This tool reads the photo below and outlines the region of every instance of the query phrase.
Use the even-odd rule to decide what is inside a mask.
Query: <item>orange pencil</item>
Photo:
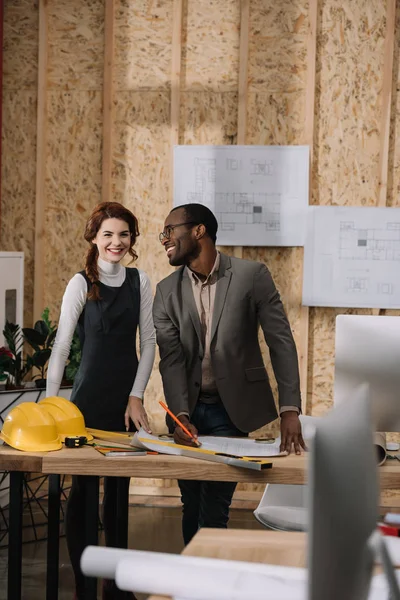
[[[160,400],[159,403],[166,411],[171,417],[182,429],[189,437],[191,437],[194,442],[197,446],[201,446],[201,444],[193,435],[183,424],[179,419],[180,418],[176,417],[163,401]]]

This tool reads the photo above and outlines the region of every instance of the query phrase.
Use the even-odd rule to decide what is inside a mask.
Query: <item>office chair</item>
[[[285,531],[307,531],[308,527],[308,515],[306,502],[307,494],[306,485],[267,484],[260,502],[253,514],[260,523],[269,529]],[[316,422],[319,417],[300,415],[300,420],[302,425],[303,437],[306,442],[312,439],[315,431],[315,426]]]

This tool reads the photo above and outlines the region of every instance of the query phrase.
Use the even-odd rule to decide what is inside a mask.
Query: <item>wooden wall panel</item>
[[[389,153],[388,193],[387,206],[400,207],[400,95],[398,92],[400,89],[400,6],[397,2],[395,34],[394,51],[393,79],[392,88],[392,104]]]
[[[318,76],[317,80],[318,110],[315,165],[315,183],[313,193],[313,203],[324,205],[375,205],[378,185],[378,161],[381,111],[380,96],[382,85],[386,2],[371,0],[367,3],[362,0],[355,0],[351,3],[343,3],[338,0],[326,0],[323,4],[318,42]]]
[[[35,168],[36,138],[36,91],[30,90],[11,91],[3,89],[3,124],[1,190],[2,201],[1,210],[0,251],[23,251],[25,255],[24,325],[31,326],[33,317],[33,278],[34,256],[35,218]]]
[[[182,58],[184,70],[183,77],[184,81],[183,86],[188,91],[202,90],[206,89],[216,92],[237,91],[238,86],[240,2],[236,0],[226,0],[222,3],[210,0],[187,0],[187,10],[185,22],[185,28],[184,49]]]
[[[49,20],[49,55],[48,74],[49,88],[53,88],[88,90],[98,90],[102,88],[103,76],[104,44],[104,4],[103,0],[53,0],[48,0]]]
[[[48,105],[46,179],[47,208],[45,218],[45,244],[48,251],[45,260],[45,288],[44,305],[51,308],[52,317],[57,319],[65,286],[73,274],[82,269],[87,245],[83,238],[85,222],[91,210],[101,199],[101,166],[102,96],[100,92],[87,91],[77,92],[50,91],[48,95]]]
[[[381,114],[381,92],[383,80],[383,59],[385,32],[385,3],[378,0],[370,1],[367,6],[362,0],[356,0],[351,6],[332,0],[327,0],[322,5],[317,53],[317,109],[312,202],[321,205],[375,205],[377,201]],[[308,403],[313,414],[323,414],[332,404],[333,397],[335,316],[342,313],[371,314],[372,311],[314,308],[310,310],[309,347],[309,394]]]
[[[146,90],[164,88],[168,88],[170,80],[171,43],[172,37],[172,0],[121,0],[117,0],[116,5],[115,87],[119,90]]]
[[[29,89],[37,91],[38,52],[38,3],[31,0],[16,0],[10,1],[4,1],[3,71],[3,85],[5,90],[19,90]]]
[[[36,124],[37,81],[38,59],[38,13],[37,4],[28,0],[16,0],[4,3],[3,75],[2,126],[1,217],[0,242],[0,251],[24,251],[25,257],[24,324],[28,326],[32,324],[33,314],[33,278],[35,222]]]
[[[57,319],[65,285],[72,275],[82,268],[87,245],[83,238],[84,224],[91,210],[101,199],[102,95],[104,49],[104,0],[93,0],[83,3],[78,0],[54,0],[48,3],[48,80],[47,105],[46,190],[45,236],[46,255],[44,268],[45,286],[44,305],[51,308],[53,318]]]

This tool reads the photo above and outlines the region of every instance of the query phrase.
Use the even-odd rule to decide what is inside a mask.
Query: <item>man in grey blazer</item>
[[[305,448],[299,418],[301,404],[297,353],[291,330],[278,293],[268,269],[261,263],[234,258],[218,252],[215,246],[218,225],[214,215],[206,206],[192,203],[173,209],[167,217],[160,239],[171,265],[181,267],[157,285],[153,313],[161,359],[160,368],[166,401],[172,411],[193,434],[242,436],[276,419],[278,415],[258,342],[258,330],[261,325],[268,346],[279,392],[279,409],[281,420],[281,450],[291,451],[293,444],[296,454]],[[186,545],[200,527],[227,527],[229,508],[236,484],[225,482],[204,482],[179,480],[183,505],[183,534]],[[178,426],[167,420],[176,442],[193,446],[193,440]]]

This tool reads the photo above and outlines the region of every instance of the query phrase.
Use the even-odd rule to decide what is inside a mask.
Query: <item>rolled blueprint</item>
[[[148,594],[164,594],[191,600],[242,600],[247,597],[256,600],[306,600],[307,576],[304,569],[235,561],[193,557],[162,553],[115,549],[90,546],[85,549],[81,559],[81,567],[84,575],[114,579],[120,589]]]
[[[170,557],[179,560],[158,559],[155,552],[150,561],[148,556],[139,560],[125,559],[118,563],[116,571],[116,584],[121,590],[138,592],[150,594],[160,594],[188,600],[242,600],[246,598],[254,600],[307,600],[307,581],[305,572],[302,580],[292,579],[287,575],[283,575],[287,569],[265,565],[265,573],[252,572],[246,568],[246,563],[238,563],[232,560],[229,566],[221,566],[218,559],[211,560],[206,564],[188,564],[187,557],[183,556]]]

